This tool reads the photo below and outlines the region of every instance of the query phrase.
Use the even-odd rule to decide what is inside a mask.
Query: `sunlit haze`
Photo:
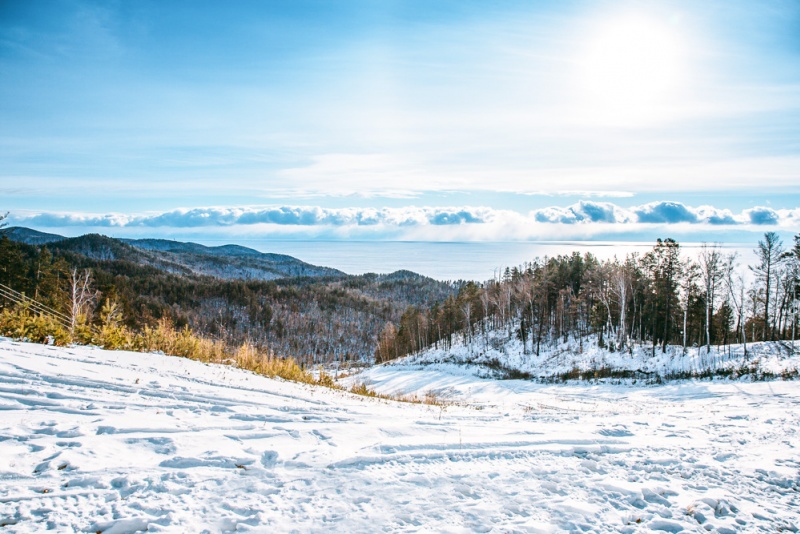
[[[158,236],[212,242],[254,240],[503,241],[560,240],[650,241],[667,236],[689,241],[753,242],[767,230],[787,238],[800,231],[800,9],[795,1],[555,2],[370,1],[178,2],[64,1],[44,2],[11,1],[0,4],[0,206],[13,224],[69,235],[95,231],[115,236]]]
[[[686,38],[680,34],[680,26],[672,26],[638,15],[627,14],[597,21],[595,32],[589,35],[585,44],[585,49],[579,63],[584,78],[578,82],[582,91],[586,92],[587,103],[579,109],[590,117],[613,124],[632,126],[669,119],[667,111],[679,102],[680,92],[688,84],[689,66]]]

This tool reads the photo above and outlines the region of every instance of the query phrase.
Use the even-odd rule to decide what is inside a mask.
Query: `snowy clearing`
[[[362,373],[380,390],[424,390],[445,386],[474,405],[441,407],[395,403],[255,376],[232,368],[159,355],[34,345],[0,339],[0,522],[8,532],[37,532],[50,528],[64,532],[219,532],[223,531],[454,532],[681,532],[772,532],[800,527],[800,389],[797,382],[687,382],[655,387],[570,385],[549,387],[528,382],[483,380],[457,366],[381,366]]]
[[[476,334],[469,342],[457,334],[451,347],[443,348],[429,347],[413,355],[391,361],[388,365],[423,365],[445,363],[477,365],[493,368],[501,372],[516,371],[538,378],[547,378],[576,371],[587,372],[602,370],[640,373],[644,375],[667,377],[688,374],[733,374],[744,369],[747,373],[797,376],[800,369],[800,342],[787,341],[704,347],[687,347],[685,351],[681,346],[668,345],[664,351],[657,345],[654,351],[651,344],[634,344],[621,351],[599,347],[596,334],[577,338],[570,336],[555,343],[542,343],[536,355],[536,345],[530,342],[524,345],[516,336],[509,336],[506,329],[500,328]]]

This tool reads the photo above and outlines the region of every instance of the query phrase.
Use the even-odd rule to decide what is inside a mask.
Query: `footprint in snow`
[[[172,439],[165,437],[150,437],[148,438],[130,438],[124,441],[128,444],[133,445],[140,445],[150,449],[157,454],[173,454],[176,452],[176,448]]]
[[[261,463],[263,467],[268,468],[274,468],[277,462],[278,456],[278,452],[269,450],[263,453],[261,457]]]
[[[332,437],[323,433],[318,430],[313,430],[311,435],[314,435],[319,439],[325,442],[329,445],[334,447],[338,447],[335,443],[331,441]]]
[[[618,427],[614,428],[605,428],[598,431],[598,434],[609,437],[630,437],[634,435],[633,433],[629,431],[624,427]]]

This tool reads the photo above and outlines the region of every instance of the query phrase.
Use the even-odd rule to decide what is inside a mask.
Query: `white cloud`
[[[260,187],[261,194],[273,197],[347,196],[412,198],[427,192],[469,191],[474,192],[487,191],[546,196],[578,196],[586,198],[629,198],[638,192],[683,193],[694,191],[746,191],[761,183],[769,188],[782,189],[794,186],[800,169],[800,157],[792,155],[743,158],[719,155],[714,157],[713,148],[705,147],[712,155],[695,153],[697,149],[690,146],[682,147],[680,159],[665,146],[643,140],[631,142],[610,132],[605,141],[575,141],[584,155],[580,160],[566,155],[554,159],[533,150],[530,155],[522,155],[514,142],[508,148],[494,147],[490,154],[485,154],[478,146],[467,143],[462,151],[433,144],[425,149],[368,154],[350,153],[333,153],[314,156],[310,162],[277,171],[276,178],[265,181]],[[546,145],[546,140],[531,138],[531,146]],[[631,161],[631,151],[641,155]]]
[[[210,207],[176,210],[154,214],[11,213],[12,224],[71,233],[93,231],[110,232],[122,235],[190,235],[206,233],[226,233],[240,235],[267,235],[274,238],[332,239],[391,239],[440,241],[475,240],[586,239],[601,235],[620,235],[647,232],[704,233],[713,236],[715,231],[732,231],[761,232],[768,228],[789,232],[800,232],[800,208],[777,210],[759,205],[737,213],[707,205],[695,207],[672,201],[662,201],[624,208],[614,203],[584,200],[569,206],[553,206],[524,213],[487,207],[464,206],[460,207],[326,208],[315,206]]]
[[[633,215],[630,211],[622,209],[614,204],[605,202],[581,201],[568,207],[548,207],[531,212],[531,216],[536,222],[545,223],[578,224],[583,223],[627,223],[633,221]]]

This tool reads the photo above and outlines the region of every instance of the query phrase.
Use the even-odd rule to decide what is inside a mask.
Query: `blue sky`
[[[479,240],[538,239],[635,239],[672,235],[698,240],[729,240],[774,229],[788,236],[800,231],[800,4],[795,1],[622,1],[494,2],[448,1],[92,2],[75,0],[0,2],[0,210],[10,211],[13,223],[70,234],[100,230],[108,234],[223,238]]]

